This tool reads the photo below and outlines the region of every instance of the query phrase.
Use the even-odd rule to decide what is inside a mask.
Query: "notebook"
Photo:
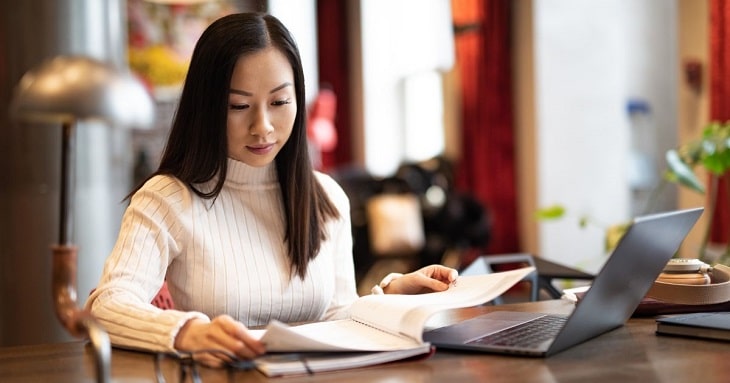
[[[692,313],[667,317],[663,317],[656,320],[657,324],[656,334],[662,334],[675,335],[691,337],[730,341],[730,312],[723,312],[699,313]]]
[[[688,233],[704,210],[702,207],[649,215],[635,219],[597,275],[586,293],[569,316],[565,317],[541,313],[498,311],[485,314],[448,326],[426,331],[423,339],[439,348],[467,350],[494,353],[540,357],[550,356],[623,325],[636,308],[666,264],[673,256]]]

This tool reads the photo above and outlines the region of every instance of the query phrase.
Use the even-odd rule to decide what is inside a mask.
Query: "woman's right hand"
[[[223,353],[207,352],[195,352],[199,350],[220,350],[228,352],[242,359],[252,359],[265,353],[266,351],[263,343],[253,337],[245,326],[228,315],[220,315],[209,322],[205,322],[199,319],[192,319],[183,326],[175,339],[175,348],[182,352],[193,352],[194,359],[209,367],[221,367],[232,360]]]

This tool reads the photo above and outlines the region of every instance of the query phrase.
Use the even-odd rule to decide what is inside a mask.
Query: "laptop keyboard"
[[[551,316],[547,315],[536,319],[474,340],[467,342],[467,344],[483,344],[503,346],[534,347],[545,341],[554,337],[560,330],[566,321],[566,317]]]

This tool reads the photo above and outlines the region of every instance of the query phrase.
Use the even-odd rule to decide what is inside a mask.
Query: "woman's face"
[[[236,64],[231,78],[227,122],[228,156],[251,166],[260,167],[271,163],[291,135],[296,115],[297,105],[295,94],[293,70],[285,55],[278,50],[272,47],[240,57]]]

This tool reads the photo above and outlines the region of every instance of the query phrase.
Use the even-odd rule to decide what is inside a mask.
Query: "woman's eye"
[[[246,104],[230,104],[229,107],[232,110],[243,110],[248,108],[249,106]]]
[[[286,99],[282,100],[278,100],[273,102],[272,105],[277,106],[279,106],[289,104],[291,103],[291,100],[289,99]]]

